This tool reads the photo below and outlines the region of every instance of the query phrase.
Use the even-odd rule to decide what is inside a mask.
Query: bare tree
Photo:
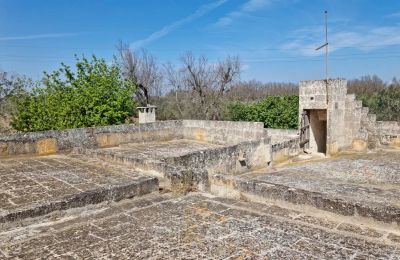
[[[260,81],[254,80],[248,81],[242,81],[235,84],[231,89],[227,95],[228,99],[233,101],[250,102],[257,101],[263,99],[268,96],[294,95],[298,95],[298,87],[295,83],[278,82],[274,82],[264,83]]]
[[[228,57],[221,61],[214,63],[209,63],[205,57],[200,57],[196,59],[191,53],[188,53],[181,58],[182,66],[180,69],[176,69],[170,64],[166,66],[166,71],[168,84],[174,88],[176,95],[176,103],[182,117],[198,118],[205,119],[211,119],[215,120],[221,118],[221,107],[223,102],[223,98],[225,94],[233,85],[235,81],[239,78],[240,70],[240,63],[238,57]]]
[[[373,75],[375,76],[364,76],[359,79],[349,80],[348,83],[348,93],[353,93],[357,95],[368,94],[375,93],[386,89],[387,85],[383,80],[378,77],[379,76]]]
[[[161,94],[160,84],[162,79],[162,75],[160,70],[153,56],[143,49],[141,51],[138,55],[135,51],[130,49],[128,45],[121,42],[120,41],[117,47],[120,57],[120,65],[122,69],[123,75],[125,78],[133,83],[137,86],[136,96],[141,105],[146,105],[150,103],[150,98],[156,96],[160,96]]]
[[[0,69],[0,132],[7,132],[11,130],[10,121],[12,116],[16,111],[16,100],[21,96],[40,84],[25,76],[21,76],[14,73],[8,73]]]

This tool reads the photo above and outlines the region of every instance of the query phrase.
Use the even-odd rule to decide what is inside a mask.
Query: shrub
[[[228,105],[229,117],[230,120],[239,121],[248,121],[263,122],[265,127],[270,128],[280,128],[289,129],[298,127],[298,112],[299,100],[298,96],[292,95],[294,96],[270,96],[259,102],[251,104],[239,103],[232,103]]]
[[[12,125],[16,130],[27,131],[56,130],[70,128],[85,127],[118,124],[123,123],[127,117],[133,113],[135,103],[132,97],[135,89],[134,85],[122,79],[119,67],[115,64],[109,65],[102,59],[97,59],[94,55],[91,61],[85,58],[80,59],[76,57],[76,72],[74,73],[69,66],[62,64],[60,69],[49,74],[46,72],[43,80],[43,87],[36,87],[29,93],[18,99],[17,106],[17,111],[12,120]]]

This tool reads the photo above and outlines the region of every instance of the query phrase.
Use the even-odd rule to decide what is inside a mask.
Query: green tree
[[[375,93],[358,95],[357,98],[362,101],[363,105],[369,108],[371,113],[376,114],[377,120],[388,121],[396,121],[400,122],[400,85],[392,84],[384,89]]]
[[[299,100],[298,96],[293,95],[291,96],[270,96],[259,102],[251,104],[239,103],[233,103],[228,106],[229,114],[228,119],[236,121],[248,121],[263,122],[265,127],[270,128],[280,128],[289,129],[298,127],[298,112]]]
[[[116,64],[108,65],[104,59],[97,59],[94,55],[91,60],[84,58],[80,59],[76,56],[76,70],[74,73],[69,66],[62,63],[60,69],[50,73],[45,73],[43,80],[43,87],[36,87],[28,94],[18,100],[17,105],[17,111],[12,120],[12,125],[16,130],[25,131],[57,130],[61,129],[84,127],[118,124],[124,123],[125,119],[134,112],[135,103],[133,99],[133,95],[135,88],[134,84],[127,81],[123,80],[120,69]]]

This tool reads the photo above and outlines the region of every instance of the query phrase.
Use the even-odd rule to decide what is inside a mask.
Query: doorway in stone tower
[[[301,132],[300,141],[300,145],[306,150],[312,153],[321,153],[326,154],[327,130],[327,109],[311,109],[302,111],[301,120],[301,125],[300,134]]]

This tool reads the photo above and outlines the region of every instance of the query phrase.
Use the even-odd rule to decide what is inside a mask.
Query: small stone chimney
[[[148,106],[142,107],[137,107],[138,112],[139,116],[139,124],[150,123],[154,123],[156,120],[155,112],[156,110],[156,106],[146,105]]]

